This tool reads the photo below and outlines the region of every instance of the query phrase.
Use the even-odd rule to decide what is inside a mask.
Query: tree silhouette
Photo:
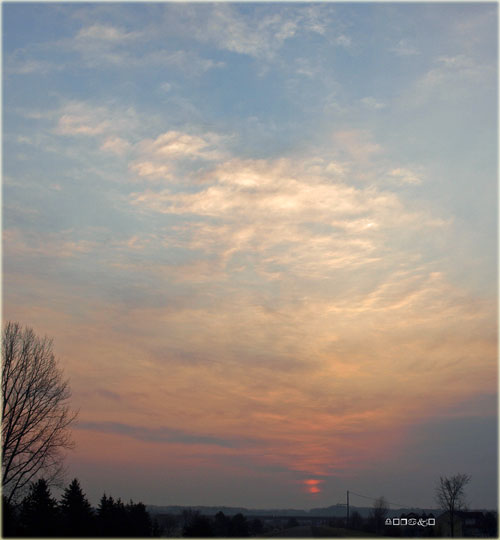
[[[110,496],[102,495],[96,515],[85,495],[76,477],[64,491],[59,502],[52,498],[48,484],[43,478],[30,485],[29,492],[20,504],[16,505],[3,498],[2,532],[4,537],[117,537],[121,538],[128,537],[142,538],[156,536],[161,536],[162,531],[158,523],[152,523],[151,518],[143,502],[135,504],[132,500],[126,505],[119,499],[115,500]],[[195,523],[194,532],[204,532],[203,523]]]
[[[487,537],[498,537],[498,530],[497,515],[492,512],[487,512],[484,517],[482,525],[483,534]]]
[[[113,508],[114,502],[111,496],[107,497],[105,493],[104,493],[100,500],[97,510],[97,531],[100,536],[110,536],[113,529]]]
[[[125,508],[127,515],[127,527],[126,536],[137,537],[148,537],[152,535],[152,522],[144,504],[140,503],[135,504],[131,501]]]
[[[62,525],[62,529],[64,536],[81,537],[91,536],[94,528],[94,513],[88,500],[83,492],[76,477],[65,490],[63,494],[59,505],[61,514]]]
[[[191,518],[188,523],[184,527],[183,532],[183,536],[186,537],[198,538],[213,537],[215,536],[214,529],[212,523],[208,517],[200,515],[198,512],[194,512]]]
[[[58,509],[56,500],[52,498],[49,487],[45,479],[40,479],[36,482],[31,484],[30,491],[28,495],[24,498],[21,504],[20,519],[22,525],[20,531],[22,536],[50,537],[57,536],[58,532]]]
[[[5,325],[2,338],[2,481],[3,490],[9,502],[16,500],[34,479],[42,474],[49,486],[61,478],[63,457],[62,450],[72,446],[68,429],[76,415],[71,413],[67,402],[70,396],[68,382],[64,379],[53,353],[51,339],[37,337],[31,328],[23,328],[17,323],[10,322]]]
[[[228,537],[229,535],[230,524],[230,520],[221,510],[215,515],[214,522],[214,535],[217,537]]]
[[[248,523],[246,518],[243,514],[239,513],[232,517],[230,525],[230,536],[240,538],[249,536],[249,528]]]
[[[2,495],[2,537],[11,537],[20,535],[19,526],[18,508],[15,507],[15,505],[8,501],[6,497]]]
[[[371,516],[374,522],[376,532],[379,533],[382,531],[388,511],[388,504],[383,496],[381,496],[374,501],[373,507],[371,511]]]
[[[354,529],[355,530],[360,530],[363,524],[363,519],[358,511],[353,511],[350,517],[350,528]]]
[[[457,474],[450,477],[441,477],[438,485],[436,488],[436,500],[442,509],[446,512],[448,512],[451,537],[454,537],[454,532],[455,518],[457,511],[460,511],[465,506],[465,486],[470,482],[471,476],[464,474]]]
[[[255,518],[250,521],[249,526],[249,531],[251,536],[257,536],[261,535],[264,531],[264,527],[262,522],[259,518]]]
[[[115,501],[111,496],[107,497],[105,493],[101,499],[97,511],[97,532],[99,536],[108,537],[151,537],[153,532],[158,533],[158,530],[153,531],[151,519],[143,503],[134,504],[132,500],[126,505],[119,499]]]

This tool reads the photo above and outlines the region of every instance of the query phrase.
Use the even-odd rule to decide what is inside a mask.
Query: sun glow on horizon
[[[321,484],[325,481],[321,479],[307,479],[303,481],[307,492],[314,495],[317,494],[321,493],[322,489],[321,488]]]

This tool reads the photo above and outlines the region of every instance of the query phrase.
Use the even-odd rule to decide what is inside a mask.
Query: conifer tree
[[[94,514],[90,504],[82,490],[76,477],[65,490],[60,501],[60,508],[64,535],[74,537],[83,537],[90,536],[93,531]]]
[[[2,526],[2,537],[9,537],[20,536],[18,514],[17,508],[8,499],[5,495],[2,495],[2,520],[1,518]]]
[[[126,531],[126,536],[141,537],[150,537],[152,534],[152,524],[150,516],[146,509],[145,505],[141,503],[134,504],[131,500],[130,503],[125,507],[128,515],[128,531]]]
[[[98,534],[101,536],[113,536],[113,513],[114,501],[111,496],[107,497],[105,493],[104,493],[100,500],[99,505],[97,511],[97,524]]]
[[[22,535],[26,536],[47,537],[60,536],[61,532],[59,525],[59,517],[57,503],[52,497],[47,483],[45,479],[40,479],[36,482],[31,484],[30,491],[28,495],[22,500],[20,521],[22,524]]]

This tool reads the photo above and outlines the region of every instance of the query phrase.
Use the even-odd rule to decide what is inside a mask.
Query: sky
[[[435,486],[441,475],[471,474],[466,500],[471,508],[497,507],[497,10],[497,3],[4,3],[3,12],[3,319],[21,322],[54,339],[54,351],[72,388],[71,406],[80,413],[72,432],[76,447],[67,456],[68,480],[76,476],[94,505],[103,493],[150,504],[247,506],[253,508],[312,508],[345,502],[346,490],[408,506],[435,507]],[[350,504],[369,507],[373,502],[351,495]]]

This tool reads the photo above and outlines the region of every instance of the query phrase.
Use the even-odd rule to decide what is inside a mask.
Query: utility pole
[[[347,490],[347,506],[346,504],[347,510],[347,515],[346,524],[346,528],[349,528],[349,490]]]

